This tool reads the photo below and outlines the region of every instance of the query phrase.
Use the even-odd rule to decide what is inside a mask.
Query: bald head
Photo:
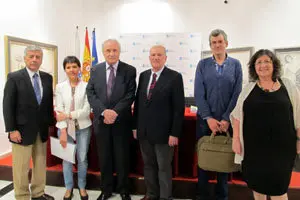
[[[155,45],[151,47],[150,52],[149,58],[152,66],[152,70],[155,72],[156,72],[162,69],[165,64],[167,58],[166,53],[166,48],[164,46],[160,45]]]

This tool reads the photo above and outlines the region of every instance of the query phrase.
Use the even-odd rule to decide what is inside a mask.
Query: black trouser
[[[174,151],[174,147],[171,147],[167,144],[151,144],[146,140],[142,140],[138,142],[140,142],[140,146],[144,163],[144,174],[145,182],[147,190],[147,196],[154,198],[172,199],[172,162]]]
[[[96,134],[97,146],[98,159],[100,168],[101,176],[101,188],[102,192],[108,194],[113,192],[113,173],[114,165],[117,175],[117,191],[123,194],[130,192],[128,188],[129,183],[128,179],[129,171],[129,164],[130,160],[129,155],[130,137],[126,131],[123,131],[122,134],[118,133],[118,134],[114,133],[111,126],[107,126],[106,133]]]

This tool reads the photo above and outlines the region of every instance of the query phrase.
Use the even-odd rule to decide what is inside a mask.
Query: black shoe
[[[73,189],[71,189],[70,196],[69,197],[65,197],[64,195],[63,200],[71,200],[73,197]]]
[[[31,198],[33,200],[55,200],[54,197],[51,196],[47,194],[43,194],[43,195],[39,197]]]
[[[109,199],[112,195],[111,193],[105,193],[103,191],[97,199],[98,200],[105,200]]]
[[[196,200],[211,200],[212,198],[208,196],[202,196],[198,195],[193,199]]]
[[[120,194],[122,200],[131,200],[131,198],[129,194],[125,193],[124,194]]]
[[[81,200],[88,200],[89,198],[88,193],[86,196],[82,196],[79,188],[79,192]]]
[[[139,200],[159,200],[159,198],[155,197],[150,197],[146,195],[144,197]]]

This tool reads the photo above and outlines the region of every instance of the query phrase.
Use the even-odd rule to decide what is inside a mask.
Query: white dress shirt
[[[109,76],[110,72],[110,68],[109,70],[110,65],[106,62],[106,83],[108,83]],[[114,67],[114,74],[116,78],[116,74],[118,67],[119,61],[112,65],[113,69]]]
[[[151,69],[151,73],[150,78],[147,89],[147,96],[149,93],[149,91],[151,83],[153,78],[153,76],[154,72],[157,76],[156,77],[156,82],[157,82],[161,74],[161,73],[163,70],[165,66],[163,66],[163,68],[156,72],[153,71],[153,69]]]

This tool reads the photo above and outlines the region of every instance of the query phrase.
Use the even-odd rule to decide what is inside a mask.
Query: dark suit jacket
[[[102,112],[106,109],[111,109],[115,111],[118,115],[117,119],[113,125],[116,129],[116,134],[122,134],[124,130],[122,128],[129,130],[132,126],[132,117],[131,106],[133,102],[135,97],[136,83],[136,69],[132,66],[120,61],[119,61],[115,82],[111,96],[109,102],[107,99],[106,67],[106,63],[104,62],[97,65],[91,68],[90,79],[87,86],[87,94],[88,100],[93,110],[94,116],[94,125],[101,125],[99,130],[99,126],[95,126],[95,134],[105,134],[107,129],[103,129],[101,128],[106,127],[109,125],[103,124],[103,119]]]
[[[44,143],[48,138],[48,130],[49,126],[54,124],[53,107],[53,94],[52,77],[50,74],[40,71],[39,72],[43,89],[43,94],[41,104],[39,105],[36,98],[31,80],[27,71],[26,68],[10,73],[9,73],[7,77],[7,81],[4,89],[3,108],[3,112],[6,130],[6,132],[17,130],[20,132],[22,139],[21,145],[29,145],[33,144],[36,140],[37,134],[40,133],[41,138]]]
[[[138,89],[137,88],[136,99],[134,109],[134,128],[137,128],[138,140],[147,140],[155,144],[167,144],[170,135],[177,137],[179,137],[182,130],[182,126],[184,118],[184,92],[182,76],[177,72],[166,67],[165,67],[161,73],[157,82],[152,92],[152,96],[150,100],[147,99],[147,89],[151,74],[151,70],[147,70],[140,74]]]

